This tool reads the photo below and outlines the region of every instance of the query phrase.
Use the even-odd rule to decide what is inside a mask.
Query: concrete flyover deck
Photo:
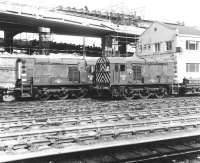
[[[27,6],[21,6],[21,7],[13,5],[5,4],[0,4],[0,30],[7,30],[9,29],[14,30],[17,32],[38,32],[38,27],[46,27],[50,28],[52,33],[71,35],[84,36],[96,37],[100,37],[110,34],[108,35],[116,34],[124,36],[130,36],[128,37],[136,36],[140,35],[144,30],[143,28],[139,28],[135,26],[116,25],[112,23],[108,20],[99,19],[94,17],[86,17],[68,13],[64,14],[56,12],[44,10],[45,9],[40,9]]]

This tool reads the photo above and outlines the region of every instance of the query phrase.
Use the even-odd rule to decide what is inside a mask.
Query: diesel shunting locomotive
[[[44,56],[33,56],[18,55],[14,56],[0,56],[0,96],[3,101],[9,101],[24,97],[28,97],[41,100],[47,100],[51,98],[58,99],[66,99],[70,97],[76,98],[85,96],[88,94],[94,96],[108,96],[114,98],[126,98],[130,99],[139,97],[144,98],[154,97],[161,98],[165,96],[174,94],[178,95],[182,95],[189,92],[196,93],[200,87],[198,83],[191,85],[191,81],[184,79],[182,83],[178,83],[176,80],[176,76],[175,63],[172,61],[164,61],[152,59],[147,59],[136,57],[115,57],[85,58],[78,57],[68,58],[64,55]]]

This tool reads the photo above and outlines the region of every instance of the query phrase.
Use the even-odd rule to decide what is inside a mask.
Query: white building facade
[[[173,60],[175,63],[175,71],[176,81],[180,83],[182,82],[184,78],[191,80],[200,80],[200,30],[193,27],[180,26],[176,25],[170,25],[158,22],[155,22],[141,35],[139,41],[137,50],[137,54],[142,57],[146,57],[157,58],[167,60]]]

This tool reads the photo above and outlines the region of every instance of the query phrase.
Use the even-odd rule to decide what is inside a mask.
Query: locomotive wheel
[[[97,97],[103,97],[104,94],[102,90],[101,89],[97,89],[96,91],[97,95]]]
[[[112,87],[112,98],[118,98],[120,96],[120,92],[119,89],[114,87],[113,89]]]
[[[133,93],[129,88],[125,88],[125,93],[124,91],[125,99],[130,100],[128,99],[133,99]]]
[[[141,90],[139,93],[139,97],[143,99],[148,99],[150,96],[150,94],[148,90],[146,88],[145,90]]]
[[[45,101],[50,99],[52,95],[50,93],[42,91],[39,91],[38,97],[41,101]]]
[[[56,93],[52,95],[53,99],[58,100],[59,99],[59,95],[60,94]]]
[[[77,98],[82,98],[86,96],[88,92],[88,89],[86,88],[81,88],[79,92],[78,90],[77,94],[76,92],[74,96]]]
[[[166,94],[166,90],[164,88],[160,88],[155,94],[155,97],[158,98],[164,98]]]
[[[59,96],[59,100],[64,100],[69,98],[70,94],[69,92],[60,92],[58,96]]]

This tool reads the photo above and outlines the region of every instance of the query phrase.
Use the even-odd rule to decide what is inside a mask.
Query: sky
[[[127,13],[128,12],[132,12],[136,11],[142,18],[147,19],[162,21],[173,22],[185,22],[186,25],[191,26],[200,26],[200,20],[198,17],[200,14],[200,1],[198,0],[16,0],[10,0],[8,1],[14,2],[30,4],[36,6],[43,6],[54,7],[59,5],[79,8],[83,8],[84,6],[88,6],[89,10],[103,10],[121,12]]]
[[[138,16],[140,16],[144,19],[157,20],[155,21],[173,22],[171,23],[180,22],[184,22],[188,26],[193,26],[200,27],[200,17],[199,19],[200,11],[200,0],[16,0],[0,0],[1,1],[8,1],[12,3],[22,3],[38,7],[39,6],[43,6],[52,8],[60,5],[66,7],[71,6],[69,7],[84,8],[86,5],[91,12],[93,10],[108,11],[126,13],[132,13],[136,12]],[[94,42],[99,45],[99,41],[92,40],[91,43],[92,45]],[[54,41],[57,36],[53,36]],[[82,42],[79,37],[79,42]],[[88,42],[86,39],[86,43]]]

